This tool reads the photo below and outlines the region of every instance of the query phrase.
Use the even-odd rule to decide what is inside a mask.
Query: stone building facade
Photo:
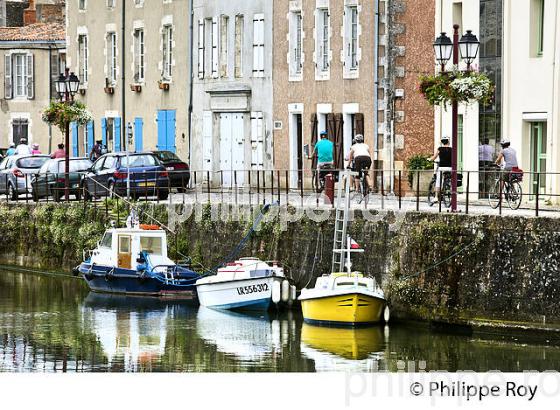
[[[187,0],[127,1],[67,0],[68,65],[81,79],[81,95],[77,97],[84,102],[94,115],[94,121],[81,128],[72,127],[72,140],[79,154],[89,151],[96,140],[102,140],[110,151],[130,150],[135,151],[154,149],[174,151],[183,159],[189,159],[189,148],[190,60],[190,43],[189,24],[191,13],[191,2]]]
[[[194,56],[192,136],[193,168],[209,172],[214,183],[220,182],[227,186],[248,183],[251,177],[248,172],[273,168],[272,124],[273,114],[273,51],[272,34],[273,2],[268,0],[244,0],[222,1],[194,0],[193,52]]]
[[[19,27],[0,27],[0,53],[4,59],[0,66],[0,76],[2,83],[2,94],[0,98],[0,148],[6,148],[11,143],[18,143],[20,139],[25,138],[31,143],[38,143],[42,152],[50,152],[56,144],[63,141],[62,135],[56,127],[52,127],[42,121],[41,116],[42,112],[56,95],[53,81],[61,70],[64,70],[66,41],[64,24],[55,22],[45,23],[36,15],[36,8],[32,7],[27,9],[26,25]],[[23,15],[21,19],[23,25]]]

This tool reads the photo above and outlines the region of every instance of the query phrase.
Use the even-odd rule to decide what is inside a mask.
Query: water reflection
[[[188,372],[223,372],[256,371],[286,372],[408,370],[467,370],[482,371],[498,369],[504,371],[543,370],[560,370],[560,347],[544,341],[528,343],[511,337],[491,338],[435,333],[426,327],[391,326],[354,329],[325,328],[303,324],[300,312],[247,315],[239,313],[214,311],[180,302],[89,293],[84,283],[75,279],[0,272],[0,371],[21,372],[38,371],[42,372],[63,371],[88,372],[97,371],[132,372],[155,371]]]

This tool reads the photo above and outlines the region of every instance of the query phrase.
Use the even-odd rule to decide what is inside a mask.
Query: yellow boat
[[[318,277],[314,288],[303,289],[300,298],[305,322],[329,325],[346,325],[353,326],[377,323],[381,321],[385,306],[384,294],[377,284],[374,278],[367,277],[357,272],[350,273],[335,273]]]

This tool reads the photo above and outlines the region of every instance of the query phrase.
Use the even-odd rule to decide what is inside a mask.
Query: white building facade
[[[265,0],[242,0],[222,1],[194,0],[194,23],[193,46],[194,56],[192,142],[192,169],[205,171],[203,179],[209,171],[211,181],[227,185],[250,183],[250,173],[244,170],[255,170],[273,169],[272,142],[272,109],[273,105],[272,62],[272,18],[273,2]]]

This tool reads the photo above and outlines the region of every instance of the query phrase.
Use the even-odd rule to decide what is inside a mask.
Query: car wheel
[[[32,191],[32,200],[35,202],[39,202],[40,198],[36,190],[34,188]]]
[[[87,189],[85,182],[81,184],[81,191],[83,194],[85,200],[91,200],[92,198],[92,197]]]
[[[158,190],[157,196],[158,200],[167,200],[169,195],[169,191],[167,190],[160,190],[159,192]]]
[[[81,193],[81,191],[79,190],[77,191],[75,191],[75,197],[77,201],[80,201],[82,196]]]

